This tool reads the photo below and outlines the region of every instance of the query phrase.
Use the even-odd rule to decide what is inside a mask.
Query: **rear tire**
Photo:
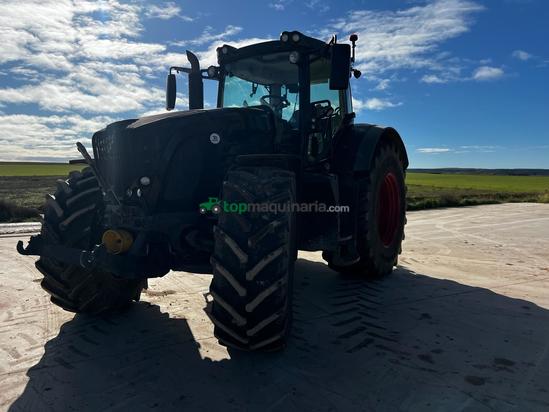
[[[295,193],[295,178],[292,172],[274,168],[248,167],[231,171],[227,174],[222,190],[223,201],[218,223],[214,229],[215,247],[211,261],[213,268],[213,279],[210,287],[213,303],[210,316],[215,325],[214,332],[221,345],[244,350],[256,350],[269,351],[281,349],[285,344],[290,329],[292,314],[292,290],[295,256],[294,215],[290,210],[280,211],[248,211],[241,213],[228,210],[230,204],[254,203],[263,204],[282,204],[294,202]]]
[[[358,191],[357,248],[361,259],[356,263],[345,267],[336,265],[331,262],[331,255],[325,252],[323,256],[328,262],[329,267],[341,273],[363,274],[373,277],[378,277],[390,274],[398,262],[398,256],[402,250],[401,245],[404,238],[404,228],[406,221],[406,197],[405,176],[402,155],[393,144],[384,144],[376,152],[372,168],[368,176],[357,178]]]
[[[142,280],[132,280],[120,279],[107,272],[96,269],[90,270],[74,265],[70,265],[42,256],[36,263],[36,267],[44,276],[41,285],[50,295],[53,303],[68,311],[80,313],[98,313],[125,308],[133,300],[138,300],[144,284]],[[46,200],[44,219],[41,231],[41,235],[45,243],[87,249],[99,242],[100,233],[96,233],[96,217],[102,206],[102,195],[96,179],[90,169],[86,168],[81,172],[70,172],[68,181],[58,180],[55,196],[47,195]]]

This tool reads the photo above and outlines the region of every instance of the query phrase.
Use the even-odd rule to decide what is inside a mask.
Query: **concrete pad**
[[[296,269],[293,335],[285,352],[270,354],[238,353],[219,346],[212,334],[213,328],[204,311],[210,276],[176,273],[150,281],[150,288],[143,296],[143,301],[124,313],[107,318],[73,315],[53,306],[39,284],[41,276],[33,267],[33,259],[16,255],[15,245],[19,237],[0,237],[0,409],[13,411],[58,410],[218,410],[401,410],[499,410],[549,410],[549,229],[549,205],[527,204],[507,204],[409,213],[406,240],[399,267],[389,278],[373,281],[339,275],[326,268],[319,253],[301,253]]]

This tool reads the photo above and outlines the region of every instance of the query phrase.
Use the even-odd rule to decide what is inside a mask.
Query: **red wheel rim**
[[[400,192],[397,178],[392,172],[388,172],[383,179],[380,186],[378,196],[378,212],[377,216],[378,222],[378,231],[380,239],[384,246],[387,247],[391,245],[395,239],[400,222],[401,206]]]

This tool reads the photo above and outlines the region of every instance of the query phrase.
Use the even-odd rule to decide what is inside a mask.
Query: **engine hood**
[[[196,208],[196,202],[200,202],[209,196],[217,195],[224,175],[239,154],[272,153],[276,128],[273,114],[269,108],[262,106],[245,108],[229,108],[173,112],[116,122],[95,133],[92,139],[95,159],[100,170],[107,182],[118,198],[130,203],[146,200],[149,209],[166,211]],[[152,183],[144,188],[138,180],[145,175]],[[136,197],[137,189],[141,189],[141,200]]]
[[[120,123],[125,123],[127,130],[145,130],[149,129],[162,130],[168,132],[177,130],[182,126],[195,128],[198,130],[209,130],[213,126],[212,122],[225,129],[226,132],[231,132],[231,126],[250,127],[259,122],[264,122],[267,129],[273,126],[273,116],[271,110],[265,106],[256,106],[245,108],[228,108],[193,110],[169,112],[144,117],[136,119],[131,119],[113,123],[107,126],[107,130],[110,127],[115,127]],[[237,124],[232,124],[235,120]]]

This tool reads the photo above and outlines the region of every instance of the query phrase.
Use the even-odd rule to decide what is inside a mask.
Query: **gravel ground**
[[[53,306],[39,285],[41,276],[34,268],[32,258],[19,256],[15,251],[16,241],[24,236],[13,232],[0,238],[0,410],[25,411],[85,411],[194,410],[368,410],[385,411],[496,410],[549,410],[549,204],[507,204],[499,205],[425,211],[409,213],[406,240],[399,267],[390,277],[372,282],[337,275],[324,265],[319,253],[300,253],[295,280],[294,332],[287,349],[282,353],[262,354],[230,352],[218,345],[212,334],[212,326],[204,311],[210,276],[174,272],[161,279],[152,280],[143,301],[126,312],[109,318],[76,316]]]

